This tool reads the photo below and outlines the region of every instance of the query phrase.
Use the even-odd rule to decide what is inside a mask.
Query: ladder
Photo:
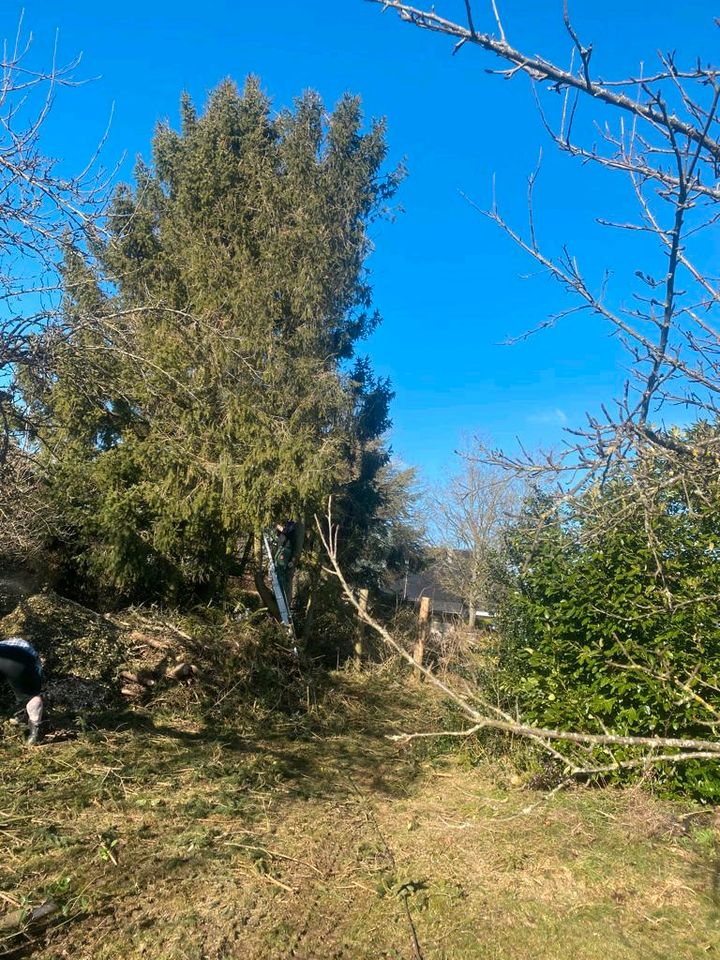
[[[287,598],[280,582],[277,572],[270,544],[266,533],[263,533],[263,540],[268,560],[268,565],[273,592],[277,603],[282,623],[287,627],[289,632],[295,654],[297,655],[296,636]]]

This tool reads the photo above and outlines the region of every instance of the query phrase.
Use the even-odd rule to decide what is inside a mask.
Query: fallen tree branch
[[[711,749],[706,751],[695,750],[680,753],[651,755],[638,758],[619,761],[600,766],[588,768],[572,767],[568,760],[569,772],[569,779],[577,777],[595,775],[644,766],[648,767],[657,763],[673,763],[682,762],[692,759],[714,759],[718,757],[718,749]],[[387,735],[386,739],[401,743],[423,738],[460,737],[467,737],[473,735],[483,728],[494,724],[480,722],[462,731],[441,731],[421,732]],[[567,759],[560,754],[556,753],[556,757],[564,761]],[[519,727],[517,732],[522,732],[523,728]]]
[[[337,550],[338,529],[332,523],[332,498],[329,499],[326,530],[319,518],[315,517],[317,529],[331,566],[325,569],[338,580],[345,596],[360,619],[374,630],[388,646],[454,703],[473,721],[473,727],[463,731],[400,735],[398,739],[411,739],[424,736],[468,736],[482,729],[493,729],[534,740],[567,764],[573,776],[592,775],[659,762],[683,762],[694,759],[713,760],[720,759],[720,742],[681,738],[630,736],[608,733],[596,734],[536,727],[515,721],[505,715],[491,716],[483,714],[471,706],[464,697],[415,660],[389,632],[358,602],[339,565]],[[623,746],[682,751],[677,754],[647,755],[641,758],[615,762],[602,767],[580,768],[552,748],[546,741],[551,741],[590,746]]]

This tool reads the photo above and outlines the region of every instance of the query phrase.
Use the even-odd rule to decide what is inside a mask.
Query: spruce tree
[[[183,97],[181,131],[160,124],[152,141],[152,163],[137,162],[134,185],[121,185],[114,197],[105,235],[97,240],[90,263],[74,260],[66,265],[65,335],[54,351],[55,366],[26,387],[45,415],[42,438],[48,464],[48,494],[63,522],[63,556],[94,583],[130,595],[171,596],[221,582],[231,570],[240,540],[287,516],[310,518],[327,496],[358,479],[358,430],[367,432],[359,390],[379,391],[364,362],[352,369],[356,344],[377,325],[365,264],[370,248],[368,224],[385,213],[402,171],[383,172],[386,150],[383,122],[374,122],[365,133],[358,99],[346,95],[328,116],[318,95],[307,92],[289,109],[275,115],[256,78],[249,78],[242,93],[228,80],[214,90],[202,115]],[[387,426],[388,389],[379,392],[385,409],[376,420],[376,440]]]

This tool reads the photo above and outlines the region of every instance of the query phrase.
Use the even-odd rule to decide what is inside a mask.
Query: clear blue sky
[[[45,149],[73,170],[82,166],[102,134],[114,103],[114,117],[103,160],[110,167],[126,153],[119,177],[127,180],[136,154],[149,158],[149,141],[158,118],[177,123],[179,96],[186,89],[201,106],[209,90],[225,77],[257,73],[279,109],[308,87],[318,90],[329,106],[346,90],[361,94],[368,117],[387,116],[391,160],[405,159],[410,173],[398,196],[404,213],[374,229],[375,251],[370,262],[376,302],[385,321],[365,346],[379,372],[389,375],[395,388],[392,441],[395,454],[433,480],[443,475],[463,434],[477,432],[501,445],[512,446],[518,436],[529,447],[558,443],[563,425],[573,426],[615,391],[624,378],[623,355],[605,327],[583,315],[516,346],[501,343],[569,305],[563,293],[462,197],[463,193],[487,207],[495,175],[497,199],[508,219],[522,228],[526,221],[526,180],[543,146],[545,159],[536,195],[537,226],[541,241],[554,254],[566,242],[592,278],[608,266],[612,271],[612,297],[627,300],[636,267],[649,268],[628,237],[600,230],[593,217],[625,218],[632,209],[624,185],[554,154],[523,77],[510,83],[484,73],[495,62],[469,46],[451,58],[451,40],[401,24],[396,16],[362,0],[277,0],[261,3],[244,0],[151,0],[101,4],[94,0],[26,0],[25,25],[34,33],[34,62],[48,62],[56,29],[60,37],[60,61],[84,53],[78,76],[98,79],[77,89],[61,91],[46,132]],[[593,66],[609,80],[655,62],[655,50],[677,49],[679,59],[711,58],[719,37],[710,0],[604,0],[573,0],[571,7],[581,37],[594,42]],[[562,24],[562,0],[499,0],[509,40],[519,47],[567,62],[570,46]],[[5,0],[0,15],[3,36],[13,35],[21,7]],[[461,0],[434,0],[438,12],[461,19],[465,7]],[[475,20],[479,29],[491,29],[489,0],[475,0]]]

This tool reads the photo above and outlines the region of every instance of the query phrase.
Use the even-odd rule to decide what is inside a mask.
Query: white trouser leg
[[[43,702],[42,697],[38,695],[29,700],[26,705],[26,710],[30,723],[36,725],[41,723],[43,715]]]

